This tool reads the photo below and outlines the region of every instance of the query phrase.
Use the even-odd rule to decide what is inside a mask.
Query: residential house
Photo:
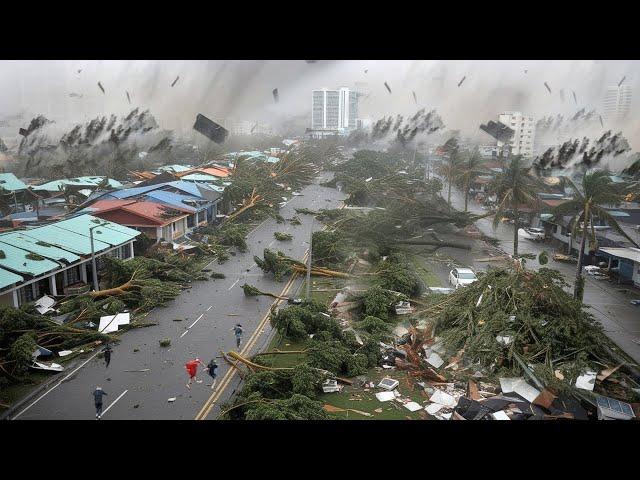
[[[55,296],[63,295],[86,288],[91,288],[89,284],[92,277],[92,249],[96,257],[97,275],[99,280],[102,266],[101,260],[105,255],[125,259],[133,258],[134,254],[133,243],[140,232],[121,225],[84,214],[68,219],[37,227],[0,233],[0,303],[16,307],[35,300],[45,294]]]
[[[183,236],[189,230],[188,220],[192,215],[192,209],[184,207],[166,205],[162,203],[137,199],[109,200],[99,200],[84,210],[91,215],[129,227],[144,233],[148,237],[157,241],[173,241]]]

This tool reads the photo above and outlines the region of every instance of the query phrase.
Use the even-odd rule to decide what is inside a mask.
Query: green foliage
[[[298,216],[295,216],[290,219],[289,220],[290,224],[295,225],[301,225],[302,223]]]
[[[383,320],[389,320],[389,311],[394,301],[398,302],[398,297],[394,294],[386,290],[379,286],[375,286],[369,289],[368,289],[363,298],[363,311],[366,316],[370,316],[377,317]]]
[[[593,362],[598,361],[613,365],[615,361],[610,358],[605,347],[612,344],[604,334],[600,325],[583,308],[583,304],[566,293],[564,289],[567,285],[559,272],[544,267],[537,271],[492,269],[472,284],[447,296],[446,304],[439,309],[432,319],[436,335],[442,336],[449,351],[464,349],[466,357],[472,362],[479,362],[486,367],[501,359],[505,373],[521,374],[521,368],[515,360],[514,354],[520,355],[526,363],[538,364],[552,376],[554,368],[571,369],[577,365],[580,369],[590,362],[593,369],[599,369]],[[507,346],[499,344],[496,339],[497,335],[513,337],[513,341]],[[476,306],[481,294],[483,300]],[[588,356],[580,355],[582,351]]]
[[[291,241],[293,237],[292,236],[291,234],[280,232],[274,232],[274,236],[277,240],[282,241]]]
[[[265,247],[263,254],[264,258],[262,259],[256,256],[254,258],[255,263],[266,273],[273,273],[276,280],[279,281],[284,277],[292,273],[292,264],[295,262],[280,251],[275,252]]]
[[[265,402],[254,403],[247,408],[245,415],[246,420],[325,420],[330,417],[323,408],[323,403],[311,399],[303,395],[296,394],[285,400],[276,400]]]
[[[376,271],[378,274],[378,285],[385,289],[399,292],[409,296],[419,295],[421,288],[420,280],[407,260],[404,254],[394,253],[378,264]]]
[[[348,256],[349,252],[345,245],[345,241],[342,235],[336,231],[315,231],[312,236],[313,255],[312,260],[315,265],[330,267],[342,264]]]
[[[215,272],[213,272],[210,274],[210,278],[215,279],[222,279],[226,278],[226,275],[221,273]]]
[[[542,251],[538,256],[538,261],[540,265],[546,265],[548,262],[548,254],[546,251]]]
[[[367,316],[357,324],[357,327],[373,335],[387,335],[391,332],[391,328],[388,323],[381,319],[373,316]]]
[[[0,250],[0,259],[5,259],[6,257],[6,255],[3,250]]]
[[[169,339],[162,339],[158,341],[160,342],[159,343],[160,347],[169,347],[171,344],[171,340]]]
[[[13,362],[13,370],[17,373],[22,373],[26,371],[31,363],[33,353],[37,347],[35,339],[35,335],[31,332],[23,334],[15,340],[15,342],[11,345],[8,356],[7,355],[8,360]]]
[[[26,258],[33,261],[41,261],[45,260],[45,257],[42,256],[32,252],[30,252],[26,254],[25,257]]]
[[[340,338],[340,327],[336,320],[331,318],[327,318],[319,313],[326,313],[326,307],[318,302],[313,301],[305,301],[299,305],[292,305],[275,313],[272,312],[270,320],[272,325],[281,335],[294,341],[299,341],[308,338],[308,334],[314,334],[321,331],[326,331],[336,338]]]

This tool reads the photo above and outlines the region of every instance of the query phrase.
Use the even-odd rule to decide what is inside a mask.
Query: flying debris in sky
[[[466,78],[466,76],[463,76],[463,77],[458,84],[458,87],[460,87],[465,80]]]
[[[178,76],[177,76],[171,85],[172,88],[178,81],[180,77]]]
[[[577,100],[576,96],[575,91],[572,91],[573,97],[576,104],[577,104]]]
[[[503,142],[508,142],[514,135],[515,131],[506,125],[500,122],[489,121],[486,125],[482,123],[479,128],[497,140]]]
[[[368,69],[365,69],[364,71],[365,75],[368,71]]]
[[[103,87],[99,81],[97,84],[103,93],[104,95],[105,93],[105,91]]]
[[[197,131],[216,143],[221,144],[226,140],[229,132],[225,128],[201,114],[198,114],[193,129]]]
[[[528,70],[526,69],[525,68],[524,73],[527,74]]]
[[[624,76],[621,80],[618,85],[618,87],[620,87],[626,78],[626,76]]]
[[[392,93],[392,92],[387,82],[385,80],[384,85],[390,94]]]
[[[552,93],[551,89],[547,83],[548,82],[544,82],[544,86],[546,87],[550,94]]]
[[[429,135],[445,127],[435,110],[428,112],[423,108],[417,112],[414,116],[406,119],[401,115],[384,117],[375,122],[371,129],[371,139],[375,141],[387,138],[394,138],[403,145],[413,141],[418,134],[424,134]]]
[[[316,60],[305,60],[306,63],[311,64],[315,63],[318,61]]]
[[[130,105],[131,103],[130,96],[128,92],[129,91],[124,92],[126,93],[127,99],[129,103]]]
[[[603,116],[599,115],[599,119],[602,127],[604,127],[602,117]]]
[[[571,139],[558,146],[550,148],[534,160],[534,165],[537,170],[552,169],[558,168],[562,169],[567,168],[572,168],[578,166],[590,167],[599,163],[605,158],[610,157],[616,157],[631,150],[627,141],[620,132],[613,135],[611,131],[606,131],[597,141],[592,141],[586,137],[579,139]]]
[[[417,97],[415,91],[412,91],[413,98],[415,103],[417,104]]]
[[[254,131],[258,125],[258,123],[256,123],[256,125],[255,123],[251,129],[250,133],[253,134]]]
[[[278,88],[274,88],[276,89],[273,89],[272,94],[275,102],[278,103],[279,101],[279,95]]]
[[[69,97],[76,98],[82,98],[82,95],[80,94],[75,93],[71,93],[70,92]]]
[[[82,69],[79,69],[77,72],[78,74],[81,73]]]

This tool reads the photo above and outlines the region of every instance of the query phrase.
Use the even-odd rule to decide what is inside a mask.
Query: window
[[[80,282],[80,275],[79,266],[75,266],[67,270],[67,285],[71,285]]]
[[[22,305],[26,303],[30,302],[34,300],[33,289],[32,284],[30,284],[18,289],[18,295],[19,305]]]

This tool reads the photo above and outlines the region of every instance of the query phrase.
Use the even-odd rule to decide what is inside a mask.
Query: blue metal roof
[[[200,202],[202,201],[201,197],[197,197],[190,195],[181,195],[176,193],[164,191],[155,191],[153,192],[149,192],[146,196],[149,201],[166,204],[188,210],[192,212],[200,211],[206,209],[207,205],[200,205],[189,203],[185,203],[185,201],[196,201]]]

